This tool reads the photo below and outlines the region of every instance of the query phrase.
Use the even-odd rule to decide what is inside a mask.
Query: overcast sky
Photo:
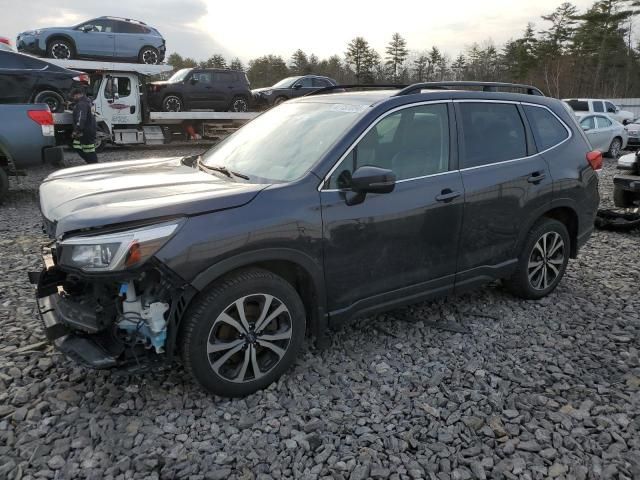
[[[299,2],[288,0],[274,2],[251,0],[236,1],[206,0],[131,0],[127,1],[83,0],[30,0],[23,2],[16,0],[0,0],[0,34],[15,38],[19,32],[39,27],[76,24],[96,16],[109,15],[136,18],[157,27],[167,40],[168,51],[203,60],[214,53],[223,53],[226,57],[239,56],[243,61],[268,53],[280,54],[287,60],[298,47],[321,58],[336,53],[343,55],[347,44],[354,36],[364,36],[381,54],[394,31],[400,32],[407,40],[410,50],[423,50],[435,45],[452,56],[470,44],[490,39],[499,44],[520,34],[529,20],[541,29],[545,23],[539,17],[554,10],[564,0],[458,0],[450,2],[407,1],[395,2],[372,0],[325,0],[321,2]],[[573,0],[583,10],[591,5],[594,0]]]

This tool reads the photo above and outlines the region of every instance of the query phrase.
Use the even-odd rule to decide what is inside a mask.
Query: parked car
[[[23,32],[18,35],[16,44],[19,51],[41,56],[65,60],[76,58],[85,58],[126,61],[130,61],[148,64],[158,64],[163,62],[166,50],[165,40],[156,29],[136,20],[115,17],[103,16],[82,23],[72,27],[58,27],[44,28]]]
[[[6,37],[0,36],[0,50],[9,51],[14,51],[13,47],[12,47],[10,39]]]
[[[623,124],[631,121],[634,117],[633,113],[629,111],[623,110],[609,101],[600,99],[565,99],[564,101],[579,115],[584,115],[587,113],[603,113]]]
[[[43,60],[16,52],[0,51],[0,103],[46,103],[52,112],[60,112],[64,111],[70,90],[76,86],[88,85],[89,81],[89,76],[82,72],[71,70],[51,64]]]
[[[640,159],[639,157],[640,151],[625,155],[619,158],[617,165],[619,172],[613,179],[614,187],[613,197],[615,206],[620,208],[629,209],[638,209],[640,206]]]
[[[326,87],[337,85],[336,81],[328,77],[313,75],[308,75],[304,76],[296,76],[283,79],[271,87],[261,88],[252,90],[252,95],[257,106],[266,106],[268,107],[277,105],[289,99],[299,97]]]
[[[625,125],[625,129],[627,133],[628,137],[627,148],[636,148],[640,147],[640,118],[635,118],[629,122]]]
[[[462,291],[499,278],[515,296],[539,300],[557,288],[568,263],[590,237],[599,201],[597,171],[602,166],[602,153],[593,152],[574,116],[557,100],[534,95],[459,90],[431,90],[432,84],[418,84],[399,91],[374,91],[311,96],[292,100],[259,116],[201,156],[109,163],[61,170],[49,176],[40,187],[41,211],[54,248],[45,250],[45,270],[31,274],[48,338],[66,355],[98,368],[127,368],[149,359],[169,361],[179,354],[187,371],[209,391],[224,396],[243,396],[270,385],[293,364],[308,331],[318,337],[349,318]]]
[[[187,68],[177,71],[168,81],[158,81],[149,83],[149,104],[152,110],[159,111],[173,112],[186,111],[194,109],[208,109],[241,112],[249,110],[251,94],[247,77],[244,72],[225,69],[214,69]]]
[[[604,114],[588,114],[590,115],[579,116],[580,124],[591,144],[593,148],[602,152],[606,155],[612,158],[618,158],[621,151],[627,147],[628,136],[627,132],[622,124]]]
[[[46,104],[17,104],[15,105],[0,105],[0,202],[5,197],[9,188],[9,176],[15,175],[27,168],[48,162],[57,164],[62,162],[63,156],[62,148],[56,146],[53,117]]]

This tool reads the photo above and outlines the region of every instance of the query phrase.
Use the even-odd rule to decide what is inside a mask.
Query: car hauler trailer
[[[78,60],[60,60],[48,59],[52,64],[83,71],[90,75],[91,83],[89,87],[88,95],[93,98],[98,128],[98,144],[112,143],[119,145],[129,145],[142,144],[151,145],[167,143],[177,134],[184,138],[197,138],[218,139],[231,133],[248,121],[257,116],[258,112],[227,112],[205,111],[171,112],[150,112],[146,100],[146,82],[149,77],[167,73],[174,68],[167,65],[150,65]],[[72,130],[72,112],[65,112],[54,115],[56,134],[59,143],[69,143]]]

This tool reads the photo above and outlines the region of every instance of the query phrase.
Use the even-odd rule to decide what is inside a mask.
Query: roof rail
[[[408,86],[396,94],[396,96],[406,95],[414,93],[419,93],[419,91],[427,89],[464,89],[470,87],[481,87],[484,92],[496,92],[500,89],[517,89],[522,90],[527,94],[531,95],[544,96],[543,92],[536,87],[529,85],[512,83],[494,82],[468,81],[443,81],[441,82],[430,82],[416,83]]]
[[[318,89],[304,95],[305,96],[311,96],[315,95],[329,92],[335,90],[342,90],[359,88],[368,89],[374,89],[378,88],[387,89],[391,88],[396,89],[404,89],[408,87],[406,85],[390,84],[348,84],[346,85],[334,85]]]

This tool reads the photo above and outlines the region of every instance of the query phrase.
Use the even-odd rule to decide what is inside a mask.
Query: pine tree
[[[427,70],[428,64],[428,58],[425,54],[421,54],[414,60],[413,65],[413,77],[414,81],[418,82],[422,82],[426,81]]]
[[[308,73],[309,65],[309,61],[307,55],[301,49],[297,49],[293,54],[291,58],[291,63],[290,65],[291,73],[295,75],[304,75]]]
[[[399,74],[402,70],[402,66],[408,55],[408,50],[406,46],[406,40],[398,33],[394,33],[391,40],[386,48],[386,64],[389,68],[390,73],[393,82],[397,82],[399,79]]]
[[[241,60],[237,57],[235,57],[231,62],[229,68],[233,70],[241,71],[245,70],[244,66]]]
[[[369,44],[363,37],[355,37],[348,45],[345,57],[347,64],[353,67],[356,82],[360,83],[364,76],[368,76],[370,72],[372,56]]]

